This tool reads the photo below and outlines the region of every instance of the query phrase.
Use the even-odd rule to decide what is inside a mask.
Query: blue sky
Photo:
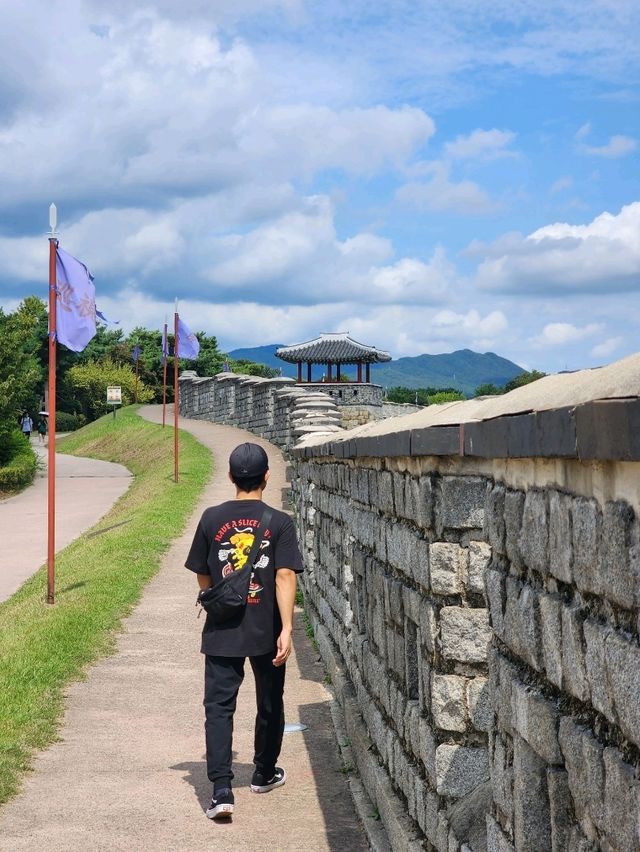
[[[46,295],[47,211],[51,200],[58,204],[61,245],[86,263],[95,275],[99,308],[128,329],[137,324],[160,327],[176,296],[188,325],[217,335],[223,348],[297,342],[326,331],[348,331],[359,340],[388,349],[396,357],[468,347],[498,354],[549,372],[607,363],[636,351],[640,318],[640,7],[635,0],[452,0],[443,2],[338,0],[159,0],[144,4],[74,0],[16,2],[0,0],[2,67],[0,71],[0,306],[11,310],[28,293]]]

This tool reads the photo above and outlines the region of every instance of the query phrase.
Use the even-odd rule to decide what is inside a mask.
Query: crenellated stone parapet
[[[210,420],[248,430],[265,438],[284,449],[289,449],[303,437],[323,435],[329,437],[342,429],[341,417],[334,400],[326,394],[297,384],[293,379],[281,377],[271,379],[223,372],[213,377],[199,378],[194,373],[186,372],[179,379],[180,412],[182,416]]]

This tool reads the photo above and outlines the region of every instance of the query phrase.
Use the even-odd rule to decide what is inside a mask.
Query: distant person
[[[39,438],[40,443],[44,443],[47,432],[47,421],[45,416],[41,416],[38,421],[37,426],[37,430]]]
[[[283,785],[286,778],[285,769],[276,765],[280,753],[284,728],[283,694],[286,662],[292,649],[292,623],[298,573],[303,569],[293,521],[283,512],[271,508],[272,516],[266,529],[259,528],[261,543],[254,563],[246,606],[237,616],[216,626],[208,614],[203,630],[201,650],[205,657],[205,677],[204,696],[207,775],[213,786],[212,800],[205,814],[211,819],[231,817],[234,809],[232,758],[233,719],[238,691],[244,676],[245,657],[249,658],[256,684],[257,712],[255,723],[254,771],[250,787],[254,793],[265,793]],[[236,498],[205,510],[199,523],[185,565],[197,574],[200,589],[204,590],[221,582],[235,570],[240,570],[248,559],[255,532],[267,507],[261,499],[269,477],[268,458],[263,448],[253,443],[245,443],[235,448],[229,459],[229,477],[236,490]]]
[[[23,435],[29,440],[33,429],[33,421],[29,414],[25,412],[20,420],[20,424]]]

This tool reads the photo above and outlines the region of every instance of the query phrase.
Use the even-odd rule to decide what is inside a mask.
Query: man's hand
[[[290,655],[292,648],[292,638],[291,629],[287,628],[283,628],[277,640],[277,647],[276,656],[272,662],[274,666],[278,667],[284,664]]]

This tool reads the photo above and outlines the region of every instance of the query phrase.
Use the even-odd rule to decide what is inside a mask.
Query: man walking
[[[231,817],[234,807],[232,757],[233,718],[238,691],[244,676],[245,657],[249,657],[255,680],[257,704],[254,746],[254,771],[250,787],[253,792],[264,793],[283,785],[287,776],[284,769],[276,765],[281,748],[284,725],[283,695],[286,663],[292,648],[292,623],[296,589],[296,574],[303,570],[293,521],[283,512],[273,509],[267,526],[260,521],[268,507],[261,499],[269,476],[267,453],[255,443],[243,443],[232,452],[229,461],[229,477],[236,490],[236,498],[205,510],[199,523],[185,566],[197,574],[200,590],[214,586],[246,563],[256,533],[261,539],[252,571],[246,605],[238,615],[217,625],[208,614],[203,630],[201,650],[205,657],[205,686],[204,695],[207,772],[213,787],[212,801],[206,813],[210,819]]]

